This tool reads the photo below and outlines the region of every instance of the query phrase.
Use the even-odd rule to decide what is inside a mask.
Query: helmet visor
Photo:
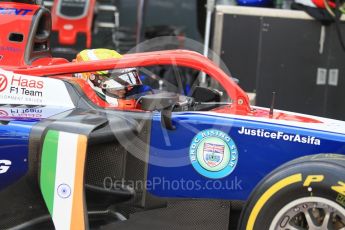
[[[134,87],[142,84],[140,77],[137,70],[135,69],[127,69],[123,70],[115,70],[109,73],[102,81],[101,88],[111,93],[112,91],[121,90],[129,90]]]

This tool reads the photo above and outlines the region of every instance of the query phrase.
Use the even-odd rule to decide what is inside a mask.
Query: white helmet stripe
[[[103,83],[107,85],[106,86],[105,88],[110,89],[121,89],[125,87],[116,81],[115,80],[111,80],[111,79],[106,81]]]
[[[94,60],[99,60],[99,59],[96,55],[93,50],[89,50],[88,49],[87,54],[90,59],[91,60],[96,61]]]
[[[135,76],[133,72],[131,72],[130,75],[130,80],[132,84],[136,84],[136,80]]]

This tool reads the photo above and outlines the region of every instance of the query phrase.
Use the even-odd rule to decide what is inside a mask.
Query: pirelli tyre
[[[266,177],[253,191],[242,212],[238,228],[242,230],[302,230],[306,229],[313,230],[345,230],[345,156],[334,154],[320,154],[311,156],[303,157],[288,163],[280,167]]]

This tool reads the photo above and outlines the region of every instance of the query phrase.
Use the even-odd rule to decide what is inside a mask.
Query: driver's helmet
[[[134,87],[142,85],[138,72],[136,68],[131,68],[127,69],[118,69],[101,71],[84,73],[77,75],[85,80],[86,80],[97,94],[101,98],[112,106],[130,109],[134,109],[137,103],[135,99],[131,99],[126,96]],[[122,55],[117,52],[113,50],[105,49],[89,49],[81,51],[78,55],[77,53],[76,62],[80,62],[89,61],[111,59],[113,58],[118,59],[122,58]]]

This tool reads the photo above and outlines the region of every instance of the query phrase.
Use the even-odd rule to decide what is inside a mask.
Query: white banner
[[[66,88],[65,83],[61,80],[43,77],[31,76],[16,74],[12,72],[6,71],[0,69],[0,104],[27,105],[39,105],[60,107],[69,108],[73,108],[75,107],[72,101]]]

